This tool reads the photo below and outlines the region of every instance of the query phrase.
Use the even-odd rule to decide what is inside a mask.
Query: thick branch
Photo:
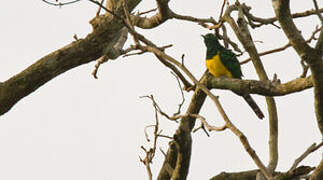
[[[211,180],[255,180],[256,178],[256,176],[259,171],[260,170],[249,170],[251,171],[235,172],[234,173],[228,172],[223,172],[218,175],[215,176],[210,179]]]
[[[102,56],[104,49],[108,48],[113,46],[119,38],[120,34],[120,30],[123,26],[118,19],[110,14],[106,16],[101,16],[91,23],[101,22],[95,25],[95,30],[84,39],[78,40],[60,49],[45,56],[29,67],[3,83],[0,87],[0,115],[1,115],[9,111],[17,102],[37,89],[47,82],[59,75],[73,68],[90,62],[97,59]],[[128,7],[132,10],[141,0],[128,0]],[[121,9],[114,12],[118,14],[122,13]]]
[[[321,57],[323,53],[323,28],[322,26],[321,30],[317,43],[315,49],[319,52],[320,52]]]
[[[158,180],[164,180],[171,179],[172,175],[177,173],[173,173],[173,172],[176,167],[176,163],[178,158],[176,147],[171,143],[162,167],[159,173]],[[198,114],[201,108],[204,103],[206,98],[206,94],[199,88],[196,88],[196,89],[186,112],[186,114]],[[195,118],[191,116],[186,116],[181,119],[181,122],[176,133],[176,134],[180,134],[182,132],[187,132],[188,134],[192,134],[190,132],[193,128],[195,124]],[[201,78],[200,83],[205,84],[207,79],[205,75]],[[191,145],[187,144],[186,145],[190,148],[186,147],[186,152],[190,154],[191,150]],[[186,159],[180,159],[183,163],[183,160],[190,162],[190,158]],[[178,136],[176,137],[180,137],[182,136]],[[176,139],[179,140],[181,139]]]
[[[131,19],[134,25],[141,28],[146,29],[150,29],[158,26],[162,24],[167,20],[172,18],[182,20],[200,23],[209,23],[216,24],[216,21],[212,18],[202,19],[204,18],[197,18],[190,16],[185,16],[177,14],[170,9],[168,5],[168,4],[170,0],[156,0],[158,9],[158,12],[154,15],[150,17],[144,17],[137,15],[131,15]]]
[[[263,164],[259,157],[254,150],[250,145],[246,137],[230,120],[227,116],[219,101],[217,97],[210,92],[204,85],[200,83],[186,67],[182,64],[173,58],[159,50],[153,43],[141,35],[135,32],[131,32],[136,36],[143,42],[149,46],[139,46],[140,49],[149,51],[153,53],[158,56],[160,56],[174,64],[178,67],[195,83],[197,87],[202,89],[205,94],[210,97],[213,102],[216,106],[221,115],[226,123],[226,126],[238,137],[244,148],[248,153],[255,163],[260,169],[267,179],[271,180],[272,178],[271,174],[267,170]],[[184,159],[183,160],[184,156],[178,156],[175,171],[173,174],[172,179],[179,179],[186,178],[188,169],[187,170],[184,163],[179,163],[184,160],[185,163],[190,161],[190,157],[185,157],[189,159]],[[178,139],[183,138],[190,142],[191,142],[190,136],[188,136],[187,128],[180,130],[178,134],[180,138],[173,138]],[[187,145],[184,141],[183,144],[178,145]],[[191,146],[188,147],[191,148]]]
[[[306,42],[296,27],[293,21],[290,13],[289,0],[273,0],[272,2],[275,10],[276,15],[286,35],[290,41],[293,47],[301,58],[306,61],[310,68],[312,73],[312,77],[314,86],[315,109],[317,120],[318,125],[322,135],[323,135],[323,75],[322,50],[321,52],[322,47],[320,47],[322,42],[323,36],[322,30],[318,41],[315,49],[310,47]]]
[[[168,4],[169,0],[156,0],[158,8],[158,12],[154,15],[152,17],[146,18],[148,17],[143,17],[136,15],[131,15],[131,19],[134,25],[141,28],[146,29],[150,29],[158,26],[166,21],[168,19],[173,17],[170,14],[170,10],[168,6]]]
[[[259,174],[259,170],[249,170],[251,171],[235,172],[223,172],[216,176],[215,176],[209,180],[256,180],[256,176],[258,172]],[[295,180],[302,176],[309,174],[313,169],[312,167],[306,166],[301,166],[290,172],[274,172],[274,180]]]
[[[319,180],[323,179],[323,158],[320,163],[316,168],[312,175],[311,174],[310,180]]]
[[[306,41],[302,36],[300,32],[297,28],[292,19],[289,6],[289,0],[273,0],[272,2],[276,15],[277,18],[283,30],[290,41],[290,42],[300,56],[303,57],[307,52],[312,51],[311,50],[310,46],[306,43]]]
[[[322,57],[323,53],[322,52],[323,30],[321,30],[320,36],[315,49],[310,47],[306,42],[296,27],[292,19],[290,12],[290,0],[272,0],[272,2],[275,12],[280,24],[291,43],[293,47],[301,58],[308,64],[311,70],[314,88],[314,101],[316,117],[317,119],[317,123],[323,137],[323,66]],[[323,169],[323,159],[315,171],[315,175],[310,179],[322,179]],[[318,178],[315,178],[317,174]]]
[[[310,88],[313,87],[313,84],[311,76],[310,76],[306,78],[298,78],[296,79],[283,84],[279,84],[268,81],[246,80],[227,78],[212,78],[209,82],[208,86],[211,88],[222,89],[228,89],[237,93],[238,94],[256,94],[266,96],[282,96],[302,91]]]

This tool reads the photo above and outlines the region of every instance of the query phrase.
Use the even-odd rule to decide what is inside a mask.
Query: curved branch
[[[263,81],[268,81],[268,77],[265,70],[263,65],[250,33],[248,29],[247,23],[244,18],[244,14],[241,6],[237,0],[236,5],[230,6],[227,10],[224,16],[224,20],[229,23],[235,34],[246,50],[251,58],[259,79]],[[277,109],[276,104],[274,98],[270,97],[266,97],[266,102],[268,107],[270,135],[269,138],[269,163],[268,167],[270,172],[274,171],[277,165],[278,161],[278,120]],[[233,10],[239,10],[239,16],[237,21],[239,25],[239,27],[234,20],[230,15]]]
[[[296,27],[292,19],[290,12],[290,0],[271,0],[277,17],[286,35],[290,41],[293,47],[301,58],[308,64],[311,70],[314,88],[314,100],[315,110],[317,121],[317,123],[323,137],[323,73],[322,68],[323,70],[323,64],[322,60],[323,56],[322,50],[323,36],[323,30],[321,30],[320,36],[315,49],[310,47],[306,42]],[[322,179],[323,169],[322,163],[323,159],[320,164],[316,169],[314,174],[318,174],[319,178],[317,179]],[[310,179],[316,179],[315,177]]]
[[[289,5],[289,0],[274,0],[272,1],[276,16],[283,30],[290,41],[290,42],[300,56],[302,57],[306,54],[311,51],[311,48],[303,37],[300,32],[297,28],[292,19],[292,18]]]
[[[173,174],[181,174],[181,177],[186,177],[187,175],[188,174],[184,175],[181,172],[179,167],[186,167],[184,165],[180,166],[180,163],[189,164],[190,160],[190,157],[184,156],[186,155],[183,156],[183,151],[181,157],[187,157],[185,158],[187,159],[179,158],[178,154],[180,153],[178,149],[175,145],[175,142],[171,142],[169,145],[169,148],[165,159],[162,167],[160,171],[157,179],[160,180],[174,179]],[[187,108],[186,114],[198,114],[201,108],[204,103],[206,98],[206,94],[200,88],[196,88],[189,105],[188,110]],[[195,125],[196,120],[194,117],[190,116],[184,116],[181,120],[181,122],[176,133],[177,134],[181,134],[186,133],[190,136],[191,132]],[[191,149],[191,145],[187,143],[185,144],[181,144],[183,145],[182,150],[186,149],[185,150],[185,152],[189,155],[190,155]],[[205,73],[199,81],[202,84],[206,84],[207,78]],[[185,141],[185,139],[181,139],[181,137],[188,137],[186,136],[181,136],[177,135],[177,141]],[[187,173],[188,169],[186,170],[182,168],[181,169],[181,170]],[[175,173],[174,171],[176,168],[177,165],[177,170]],[[178,178],[178,175],[174,175],[177,176]],[[178,166],[177,164],[178,161]]]
[[[253,27],[259,27],[263,25],[267,25],[271,24],[275,26],[274,23],[275,22],[278,20],[277,17],[265,18],[263,18],[255,16],[249,12],[251,8],[247,6],[244,4],[242,4],[243,10],[245,15],[247,16],[248,20],[250,20],[255,22],[258,24],[253,24],[252,28]],[[292,14],[291,15],[293,19],[298,18],[309,17],[307,16],[315,15],[318,13],[323,13],[323,8],[315,10],[314,9]]]

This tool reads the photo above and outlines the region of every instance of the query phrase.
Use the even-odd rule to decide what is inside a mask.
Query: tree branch
[[[290,42],[286,43],[285,45],[278,48],[272,49],[267,51],[261,52],[260,51],[259,56],[262,56],[275,53],[278,52],[284,51],[286,49],[292,46]],[[312,33],[312,35],[305,41],[308,43],[309,43],[313,40],[317,38],[315,36],[319,31],[320,33],[323,29],[323,26],[319,27],[321,28],[316,27],[316,28]],[[240,62],[240,64],[244,64],[252,60],[251,59],[250,57]]]
[[[169,144],[169,148],[165,159],[162,168],[161,168],[157,179],[160,180],[167,180],[172,178],[173,174],[175,174],[179,172],[174,172],[175,169],[177,165],[176,165],[179,158],[178,155],[178,150],[175,145],[175,142],[172,142]],[[186,112],[186,114],[198,114],[201,108],[204,103],[206,98],[206,94],[199,88],[196,88]],[[182,132],[187,132],[185,133],[191,134],[190,132],[194,128],[195,124],[195,118],[191,116],[184,116],[181,120],[181,122],[175,134],[182,134]],[[207,78],[205,73],[199,81],[202,84],[206,84]],[[186,146],[182,148],[186,148],[186,152],[190,154],[191,150],[191,145],[190,145],[186,143]],[[190,158],[186,159],[189,163],[190,162]],[[182,163],[184,159],[180,159]],[[177,138],[182,136],[177,136]]]
[[[283,84],[279,84],[269,81],[245,80],[229,78],[211,78],[209,82],[208,87],[212,88],[221,89],[227,89],[232,91],[238,94],[256,94],[266,96],[282,96],[302,91],[313,87],[313,84],[311,76],[304,78],[299,78],[295,79]]]
[[[234,172],[223,172],[211,178],[210,180],[255,180],[256,178],[256,176],[259,172],[259,170],[248,170],[250,171]],[[274,172],[274,180],[294,180],[298,179],[303,176],[309,174],[313,169],[312,167],[306,166],[301,166],[290,172]]]
[[[258,23],[256,24],[254,23],[250,26],[254,28],[257,27],[259,27],[263,25],[268,25],[270,24],[276,26],[274,23],[275,22],[278,20],[277,17],[265,18],[257,17],[250,13],[251,7],[249,7],[244,4],[242,4],[242,6],[244,13],[250,22],[251,21]],[[309,10],[302,12],[291,14],[291,15],[293,19],[300,18],[309,17],[307,16],[315,15],[318,13],[323,13],[323,8],[316,10],[315,9]]]
[[[261,60],[250,33],[248,29],[247,24],[245,20],[242,8],[239,2],[237,1],[236,5],[233,5],[228,8],[224,16],[224,20],[229,23],[235,34],[246,50],[251,58],[259,79],[263,81],[268,81],[268,77],[265,70]],[[277,165],[278,161],[278,120],[277,109],[275,101],[272,97],[266,97],[267,107],[268,105],[269,123],[270,132],[269,141],[269,163],[268,167],[270,172],[274,171]],[[233,10],[238,10],[239,16],[237,21],[239,25],[239,27],[230,15]]]
[[[322,141],[320,144],[316,145],[316,143],[314,143],[299,157],[295,160],[292,166],[289,170],[289,172],[291,172],[296,169],[300,162],[304,160],[308,155],[317,150],[321,147],[322,147],[323,143]]]
[[[293,47],[301,58],[303,60],[308,64],[311,70],[313,83],[314,87],[314,100],[315,110],[317,121],[318,126],[323,137],[323,70],[322,72],[323,66],[322,57],[323,53],[322,52],[323,30],[321,30],[320,36],[315,49],[310,47],[306,42],[296,27],[292,19],[290,12],[290,0],[272,0],[272,2],[275,12],[277,18],[286,35],[290,41]],[[323,159],[322,161],[315,171],[315,174],[319,174],[320,178],[317,179],[322,179],[323,169]],[[315,11],[316,13],[319,11]]]
[[[199,89],[200,87],[202,91],[209,96],[217,108],[226,123],[226,126],[238,137],[245,149],[267,179],[271,180],[272,178],[271,174],[267,170],[258,156],[254,150],[250,145],[246,137],[230,120],[227,116],[219,101],[217,97],[212,94],[204,85],[200,83],[186,67],[175,59],[159,50],[157,46],[140,34],[134,31],[130,31],[134,36],[139,37],[137,38],[148,46],[137,46],[142,50],[151,52],[158,56],[160,56],[179,67],[194,83]],[[189,166],[191,147],[191,134],[190,134],[192,130],[186,123],[182,120],[179,128],[174,137],[174,138],[177,143],[178,153],[176,165],[175,169],[171,178],[175,180],[181,179],[185,179],[187,175]],[[186,148],[184,151],[184,147],[188,148],[188,151]],[[182,123],[186,124],[181,126]]]
[[[323,158],[321,161],[314,171],[310,178],[310,180],[319,180],[323,179]]]
[[[291,12],[290,14],[289,0],[272,0],[272,2],[275,12],[277,18],[282,28],[290,42],[299,55],[303,58],[304,55],[311,51],[311,50],[310,46],[306,43],[306,41],[303,37],[300,32],[297,28],[292,19]]]
[[[59,75],[73,68],[90,62],[102,56],[104,49],[114,46],[118,39],[121,33],[120,31],[123,26],[116,17],[110,14],[106,16],[100,16],[100,18],[95,18],[99,23],[95,25],[94,31],[87,36],[86,38],[75,41],[64,47],[45,56],[29,67],[6,81],[0,87],[0,115],[1,115],[9,111],[17,102],[37,89],[47,82]],[[128,7],[132,10],[141,0],[128,0]],[[114,13],[118,14],[122,13],[122,9],[120,9]]]

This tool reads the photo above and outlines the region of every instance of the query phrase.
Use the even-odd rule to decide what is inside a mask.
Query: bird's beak
[[[205,38],[205,35],[200,35],[204,38]]]

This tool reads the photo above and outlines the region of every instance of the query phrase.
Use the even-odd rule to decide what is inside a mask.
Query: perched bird
[[[206,66],[210,73],[215,77],[220,77],[225,76],[225,77],[241,79],[242,75],[240,64],[236,57],[236,56],[231,50],[224,47],[220,44],[217,37],[213,34],[209,33],[210,34],[202,35],[203,39],[204,37],[204,42],[207,48],[206,57]],[[247,95],[242,95],[242,96],[246,101],[258,117],[260,119],[264,118],[264,116],[262,112],[258,106],[249,94],[245,94]]]

